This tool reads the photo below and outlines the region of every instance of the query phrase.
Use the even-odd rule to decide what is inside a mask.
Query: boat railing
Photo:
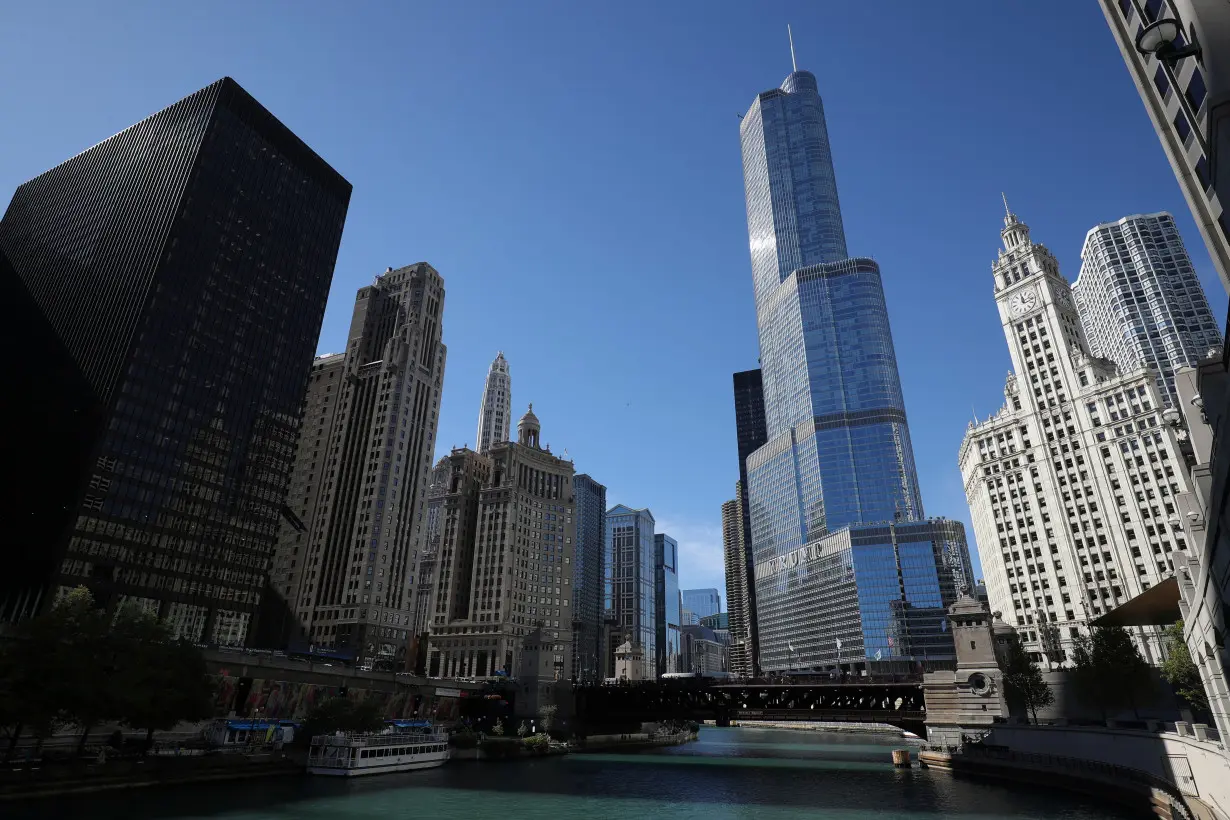
[[[421,733],[347,733],[315,736],[312,741],[313,745],[364,747],[389,746],[426,743],[447,743],[447,735],[441,732]]]

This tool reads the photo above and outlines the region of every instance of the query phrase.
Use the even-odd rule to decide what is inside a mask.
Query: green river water
[[[479,820],[522,818],[584,818],[588,820],[724,820],[728,818],[886,820],[890,818],[1018,818],[1022,820],[1116,820],[1127,817],[1120,809],[1060,791],[956,780],[941,771],[892,768],[889,750],[903,746],[900,740],[867,735],[800,731],[704,727],[697,742],[636,753],[595,753],[508,762],[454,762],[433,770],[350,779],[295,777],[215,783],[151,790],[138,789],[0,806],[3,820],[62,818],[112,820],[212,818],[216,820],[348,820],[429,818]]]

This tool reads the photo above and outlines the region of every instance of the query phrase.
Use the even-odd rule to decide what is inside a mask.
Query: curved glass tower
[[[797,70],[777,89],[760,94],[742,122],[741,133],[749,231],[763,376],[768,443],[748,459],[754,549],[757,562],[800,546],[811,537],[858,522],[914,520],[923,515],[897,367],[878,265],[870,259],[847,259],[845,238],[822,103],[812,73]]]
[[[741,123],[741,140],[768,440],[746,458],[761,665],[767,671],[842,665],[894,658],[939,657],[953,649],[945,631],[943,607],[954,597],[956,571],[969,567],[962,527],[951,521],[941,527],[925,522],[879,267],[869,258],[848,258],[823,105],[812,73],[795,70],[779,88],[759,94]]]

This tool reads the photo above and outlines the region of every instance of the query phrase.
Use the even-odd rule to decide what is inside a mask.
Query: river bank
[[[40,763],[8,766],[0,773],[0,802],[163,786],[177,786],[206,782],[281,777],[304,774],[304,754],[278,752],[266,754],[230,754],[114,759],[101,763]]]
[[[730,723],[732,727],[752,729],[764,729],[796,731],[822,732],[840,734],[868,734],[922,741],[921,739],[896,727],[885,724],[840,723],[830,722],[793,721],[783,722],[752,720],[741,720]],[[705,721],[706,726],[715,726],[715,721]]]

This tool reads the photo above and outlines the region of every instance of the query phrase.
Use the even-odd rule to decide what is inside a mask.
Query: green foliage
[[[1032,662],[1018,637],[1014,637],[1008,644],[1005,659],[1004,678],[1005,694],[1010,703],[1025,709],[1032,715],[1034,724],[1038,722],[1037,709],[1052,705],[1055,699],[1054,694],[1044,679],[1041,670]]]
[[[524,738],[523,743],[527,750],[538,753],[544,753],[549,747],[550,737],[545,733],[539,733]]]
[[[523,720],[518,727],[517,732],[518,737],[524,738],[529,732],[529,727],[527,722]]]
[[[1073,659],[1074,663],[1073,675],[1078,695],[1084,703],[1099,708],[1104,718],[1112,712],[1131,707],[1135,712],[1138,701],[1150,693],[1152,683],[1148,666],[1124,627],[1107,627],[1093,627],[1088,635],[1079,635],[1074,641]]]
[[[7,644],[0,655],[0,722],[42,739],[70,723],[82,729],[79,748],[83,750],[91,728],[103,721],[118,721],[150,731],[170,728],[182,720],[203,720],[212,714],[212,690],[201,653],[190,644],[173,641],[165,625],[135,605],[122,605],[112,617],[96,606],[88,590],[80,586],[61,599],[49,612],[20,625],[16,639]]]
[[[498,737],[504,736],[506,731],[504,726],[503,719],[498,719],[491,730],[491,734]]]
[[[1207,712],[1209,705],[1207,696],[1196,665],[1193,661],[1183,635],[1184,625],[1181,620],[1165,629],[1167,657],[1161,668],[1162,675],[1171,683],[1176,693],[1195,710]]]
[[[553,705],[543,705],[538,711],[539,723],[544,731],[549,731],[554,722],[557,711],[557,706]]]
[[[295,734],[297,739],[301,737],[305,743],[310,743],[311,737],[338,732],[376,732],[384,725],[383,718],[378,706],[372,701],[355,701],[342,697],[333,697],[318,704],[305,718],[303,732]]]

